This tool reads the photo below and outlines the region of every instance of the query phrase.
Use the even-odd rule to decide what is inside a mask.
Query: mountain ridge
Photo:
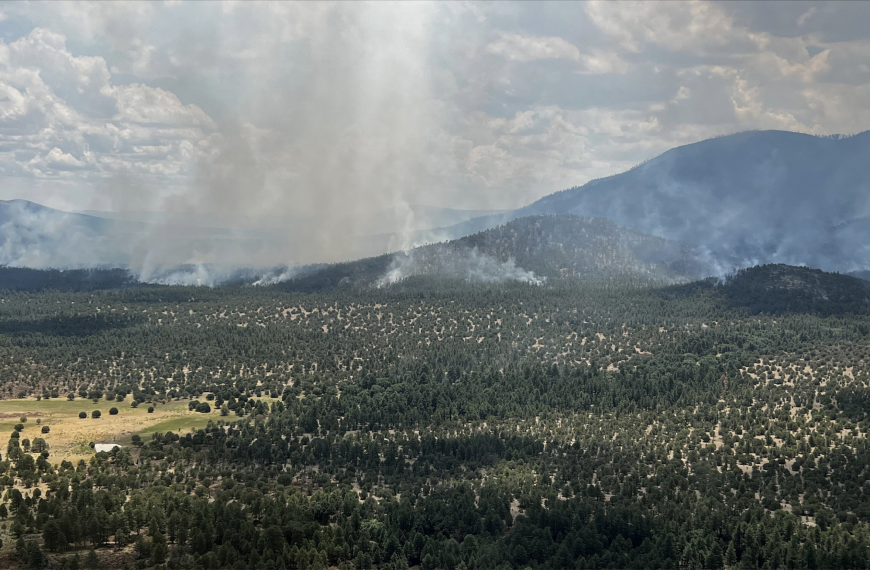
[[[823,137],[785,131],[746,131],[676,147],[622,173],[556,192],[504,215],[476,218],[448,228],[440,228],[430,234],[453,239],[529,215],[568,213],[593,217],[604,217],[642,232],[682,242],[695,243],[720,255],[741,258],[745,266],[767,263],[784,263],[815,266],[832,271],[852,271],[870,268],[870,162],[870,130],[848,137]]]

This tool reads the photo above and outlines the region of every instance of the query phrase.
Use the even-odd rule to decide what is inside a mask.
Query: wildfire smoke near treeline
[[[624,569],[870,568],[870,67],[870,4],[855,2],[696,2],[0,2],[0,433],[8,434],[0,453],[0,567],[16,569]]]

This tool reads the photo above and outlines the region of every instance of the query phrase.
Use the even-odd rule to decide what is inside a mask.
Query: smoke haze
[[[633,5],[492,3],[116,3],[8,3],[0,12],[0,198],[22,198],[67,211],[100,210],[115,215],[99,234],[75,221],[44,220],[28,210],[17,223],[3,226],[0,262],[38,267],[84,267],[124,264],[145,280],[162,279],[180,267],[191,268],[194,282],[220,267],[287,267],[357,258],[455,236],[450,230],[421,232],[463,220],[435,222],[420,207],[511,211],[552,192],[620,172],[671,148],[728,133],[761,128],[820,134],[870,129],[870,75],[862,71],[868,36],[854,31],[854,22],[867,20],[867,4],[782,5],[782,19],[773,27],[767,11],[752,5],[652,3]],[[796,250],[788,235],[773,230],[746,250],[789,260],[778,252]],[[833,229],[810,226],[817,239],[863,240],[861,224],[849,218]],[[674,226],[666,215],[639,228],[649,232]],[[659,234],[682,239],[692,232]],[[616,211],[614,220],[633,225]]]
[[[377,282],[378,287],[386,286],[416,275],[437,275],[450,278],[463,279],[470,282],[489,283],[501,283],[507,281],[517,281],[540,286],[546,279],[542,277],[536,277],[534,273],[517,266],[516,262],[512,257],[503,262],[491,256],[479,252],[477,248],[447,251],[435,250],[435,256],[430,254],[422,261],[416,251],[412,251],[395,255],[386,273]]]
[[[431,132],[439,115],[433,108],[429,82],[419,62],[426,61],[432,5],[368,5],[328,11],[322,18],[338,17],[328,29],[319,19],[304,31],[311,55],[289,93],[268,83],[282,79],[274,76],[246,104],[246,122],[225,128],[198,162],[194,181],[182,195],[169,197],[158,209],[172,213],[137,246],[130,266],[148,281],[157,267],[185,264],[213,264],[259,266],[345,260],[365,253],[354,243],[364,223],[386,207],[406,203],[405,192],[424,175],[426,157],[431,155]],[[231,231],[225,241],[185,239],[189,226],[199,223]]]

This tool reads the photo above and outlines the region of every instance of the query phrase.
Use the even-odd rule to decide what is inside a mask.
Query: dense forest
[[[562,568],[864,568],[870,566],[870,417],[870,307],[867,281],[809,269],[770,265],[744,270],[725,280],[666,285],[674,276],[664,271],[619,279],[480,282],[460,277],[406,276],[385,287],[292,290],[294,286],[204,288],[143,286],[90,290],[7,291],[0,296],[0,394],[3,398],[58,399],[159,407],[180,399],[211,418],[206,429],[135,436],[135,445],[92,454],[89,460],[57,462],[44,442],[25,440],[16,426],[0,459],[2,565],[26,568],[400,568],[443,569]]]

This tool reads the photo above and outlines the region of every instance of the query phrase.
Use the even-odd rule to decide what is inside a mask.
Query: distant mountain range
[[[439,270],[450,276],[473,273],[476,261],[468,257],[457,267],[455,251],[475,251],[546,279],[570,275],[645,275],[665,281],[722,273],[723,269],[773,263],[810,266],[844,273],[870,270],[870,131],[850,137],[822,137],[779,131],[754,131],[721,137],[675,148],[626,172],[549,195],[525,207],[508,212],[408,206],[383,211],[356,229],[368,233],[355,240],[353,257],[366,257],[363,267],[382,259],[387,280]],[[22,200],[0,201],[0,265],[43,268],[127,267],[149,256],[149,236],[159,236],[163,254],[178,253],[175,265],[158,259],[145,276],[174,275],[173,266],[192,262],[186,252],[200,252],[206,263],[219,264],[225,251],[273,251],[282,247],[281,239],[264,231],[244,231],[209,227],[207,217],[167,223],[160,213],[64,212]],[[369,256],[414,243],[435,244],[406,255]],[[537,217],[563,214],[610,220],[611,226],[602,221],[547,221]],[[352,264],[342,264],[335,275],[351,270]],[[236,275],[233,267],[221,269],[224,275]],[[399,268],[400,259],[414,260]],[[511,223],[528,217],[527,223]],[[204,282],[198,278],[181,282]]]
[[[368,220],[361,220],[358,229],[360,236],[364,236],[375,242],[387,239],[397,240],[396,235],[410,230],[422,231],[455,225],[476,218],[506,214],[511,210],[487,210],[461,209],[416,205],[403,205],[378,211]],[[70,214],[79,214],[113,221],[158,224],[170,222],[172,216],[166,212],[156,211],[126,211],[118,212],[98,210],[81,210]],[[215,225],[206,212],[199,215],[186,215],[185,219],[187,223],[201,227],[209,227]]]
[[[16,267],[76,269],[114,267],[126,268],[146,258],[152,249],[157,249],[156,263],[149,266],[147,274],[158,278],[171,274],[176,266],[190,263],[190,257],[206,257],[205,264],[221,265],[221,252],[234,252],[236,258],[253,258],[258,252],[279,250],[285,243],[281,235],[267,230],[218,227],[207,213],[179,216],[154,211],[114,212],[92,210],[68,212],[47,207],[25,200],[0,201],[0,265]],[[483,216],[503,214],[497,210],[465,210],[411,205],[381,211],[370,220],[361,221],[356,230],[368,233],[354,237],[349,258],[365,257],[396,249],[398,244],[408,243],[405,236],[414,232],[457,223]],[[220,269],[221,275],[236,275],[235,267]]]
[[[157,223],[153,221],[143,221],[135,216],[128,218],[123,215],[113,216],[105,212],[82,213],[61,211],[24,200],[0,201],[0,265],[15,267],[75,269],[108,268],[128,268],[134,258],[145,256],[149,237],[158,236],[164,250],[190,251],[195,250],[208,251],[240,242],[254,242],[250,248],[270,246],[269,236],[261,233],[236,231],[191,223]]]

